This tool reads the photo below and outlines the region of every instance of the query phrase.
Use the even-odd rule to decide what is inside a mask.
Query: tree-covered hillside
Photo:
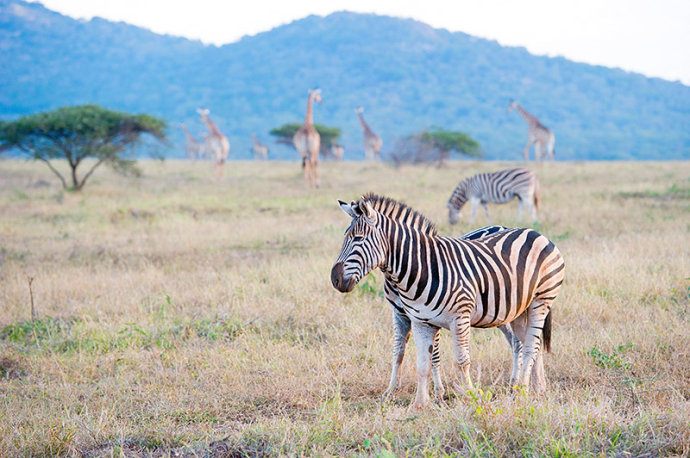
[[[433,127],[466,132],[479,141],[487,158],[521,159],[526,136],[526,123],[515,113],[506,113],[509,99],[514,98],[555,132],[558,159],[639,159],[690,158],[690,87],[619,70],[576,63],[565,59],[534,56],[522,48],[504,47],[495,42],[433,28],[413,20],[343,12],[323,17],[311,16],[223,47],[153,33],[130,25],[102,20],[78,21],[47,10],[39,4],[10,0],[0,0],[0,116],[5,119],[66,105],[92,103],[127,112],[145,112],[166,118],[172,127],[182,121],[198,135],[204,130],[194,110],[199,106],[211,109],[211,117],[230,138],[230,158],[250,158],[251,135],[254,131],[263,142],[271,142],[268,132],[277,126],[303,120],[308,88],[320,86],[324,103],[315,107],[315,122],[341,128],[346,159],[363,158],[362,135],[355,108],[363,105],[367,122],[384,139],[383,155],[390,151],[396,139]],[[271,155],[297,159],[296,154],[283,146],[271,145]],[[182,132],[173,131],[169,137],[180,145],[171,154],[182,156]]]

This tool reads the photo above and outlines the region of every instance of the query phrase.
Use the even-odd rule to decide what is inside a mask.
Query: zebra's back
[[[475,307],[471,321],[474,327],[492,327],[510,322],[522,313],[533,301],[553,300],[560,289],[564,273],[564,263],[560,251],[548,238],[531,229],[523,229],[504,230],[478,240],[461,242],[470,246],[475,258],[475,266],[478,278]]]
[[[460,313],[468,307],[472,310],[471,325],[477,327],[496,327],[510,322],[525,311],[532,301],[556,297],[563,277],[563,262],[561,254],[553,243],[544,236],[531,229],[521,228],[503,230],[476,240],[440,237],[436,240],[435,247],[430,246],[427,250],[435,255],[429,258],[429,264],[422,262],[418,267],[425,274],[409,276],[416,278],[414,286],[415,294],[408,288],[401,288],[400,295],[407,314],[415,319],[441,327],[449,328]]]
[[[477,174],[469,179],[467,199],[476,198],[482,202],[501,203],[507,202],[516,196],[521,199],[528,199],[534,191],[536,179],[535,175],[529,170],[522,168],[511,169],[495,172]]]

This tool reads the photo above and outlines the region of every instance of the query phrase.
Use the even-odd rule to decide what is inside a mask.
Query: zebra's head
[[[349,204],[339,200],[338,202],[342,210],[353,219],[346,231],[341,251],[331,271],[331,280],[334,287],[339,291],[344,293],[352,291],[357,283],[370,272],[381,265],[385,261],[384,240],[383,232],[379,224],[380,214],[374,209],[369,201],[364,196],[357,202],[353,201]]]
[[[447,205],[449,212],[449,222],[452,226],[453,225],[457,224],[461,218],[462,214],[461,213],[461,208],[458,208],[454,206],[450,201]]]
[[[458,185],[451,196],[447,204],[447,206],[449,213],[449,224],[454,225],[458,223],[462,215],[461,210],[465,203],[467,199],[466,195],[467,191],[467,181],[465,180]]]

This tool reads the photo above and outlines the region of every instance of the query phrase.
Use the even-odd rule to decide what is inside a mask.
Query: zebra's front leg
[[[479,200],[475,198],[471,198],[470,201],[471,206],[470,225],[473,225],[475,217],[476,211],[480,203],[480,201]]]
[[[486,202],[483,202],[482,205],[486,217],[487,223],[487,224],[491,224],[490,216],[489,216],[487,204]]]
[[[442,382],[442,375],[440,367],[439,341],[440,337],[440,330],[439,328],[434,336],[432,356],[432,378],[434,386],[434,396],[437,398],[441,398],[445,394],[445,390],[444,386]]]
[[[390,396],[398,387],[399,371],[404,357],[405,349],[410,334],[411,324],[408,317],[398,312],[394,308],[393,313],[394,337],[392,369],[389,384],[382,396],[382,401],[386,401]]]
[[[438,331],[437,327],[429,326],[425,324],[415,322],[411,324],[417,350],[417,389],[415,399],[410,408],[414,410],[423,410],[429,403],[430,399],[428,385],[429,376],[431,371],[431,358],[434,346],[434,337]]]
[[[451,327],[451,331],[453,340],[455,356],[455,361],[460,371],[462,379],[463,387],[454,383],[454,388],[460,392],[474,388],[470,376],[470,357],[469,348],[470,326],[471,310],[467,309],[466,311],[456,318],[455,322]]]

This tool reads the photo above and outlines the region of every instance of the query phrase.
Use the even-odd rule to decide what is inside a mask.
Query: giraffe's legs
[[[543,161],[542,152],[542,145],[541,141],[536,141],[534,144],[535,158],[535,162],[541,162]]]
[[[313,160],[312,171],[313,175],[312,186],[317,188],[320,187],[319,164],[318,159],[318,155],[317,157]]]
[[[533,139],[530,137],[528,140],[523,152],[525,162],[529,162],[529,150],[533,142]]]
[[[312,166],[310,161],[305,157],[303,162],[305,186],[313,187],[312,182]]]

